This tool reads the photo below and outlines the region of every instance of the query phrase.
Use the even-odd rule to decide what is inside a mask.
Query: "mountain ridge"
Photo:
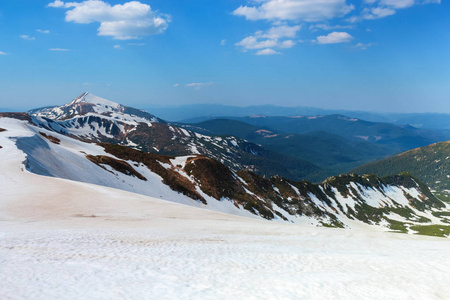
[[[117,144],[135,148],[143,151],[169,155],[179,155],[202,154],[213,158],[225,164],[235,170],[248,169],[263,175],[271,176],[277,174],[296,179],[308,178],[315,180],[322,177],[322,168],[305,160],[273,152],[243,139],[230,136],[212,136],[204,135],[172,125],[144,111],[114,103],[91,94],[84,93],[65,105],[33,110],[29,111],[34,123],[43,128],[93,142],[101,142]]]
[[[290,181],[278,176],[267,179],[248,171],[235,172],[219,162],[203,155],[195,155],[184,157],[164,156],[144,152],[119,145],[86,143],[65,135],[29,124],[25,121],[12,119],[0,117],[0,127],[5,129],[0,135],[0,143],[9,147],[0,151],[22,151],[26,156],[26,167],[29,171],[43,175],[82,181],[122,189],[186,204],[237,214],[287,222],[307,222],[321,226],[350,227],[353,221],[360,222],[399,232],[415,232],[425,227],[436,226],[443,230],[432,234],[442,236],[447,233],[446,216],[436,217],[431,212],[445,211],[446,205],[431,194],[426,187],[407,174],[380,179],[374,176],[345,175],[332,177],[320,184]],[[16,150],[11,145],[10,138],[15,138]],[[22,133],[16,134],[18,126]]]

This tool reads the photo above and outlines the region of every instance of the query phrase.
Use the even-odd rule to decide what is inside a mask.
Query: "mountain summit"
[[[65,120],[79,116],[92,115],[100,115],[113,118],[123,122],[142,123],[162,121],[143,111],[121,105],[112,101],[99,97],[87,92],[85,92],[68,103],[61,106],[56,106],[33,110],[29,112],[32,116],[50,119],[56,121]]]
[[[89,103],[98,105],[102,105],[108,107],[117,107],[121,106],[121,105],[112,101],[99,97],[88,92],[86,92],[81,95],[73,100],[70,104],[79,103]]]

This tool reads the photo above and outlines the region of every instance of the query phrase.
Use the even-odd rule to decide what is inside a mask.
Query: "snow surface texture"
[[[22,164],[26,157],[9,137],[33,135],[25,123],[2,118],[2,126],[11,123],[8,131],[0,133],[0,230],[0,299],[245,299],[447,299],[450,294],[450,259],[450,242],[444,239],[379,232],[373,227],[356,224],[359,229],[351,230],[305,227],[264,221],[219,213],[100,186],[32,174],[25,170]]]

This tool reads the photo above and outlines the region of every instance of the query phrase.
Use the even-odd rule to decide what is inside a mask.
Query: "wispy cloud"
[[[35,40],[35,37],[34,37],[27,35],[22,35],[19,37],[25,40],[29,40],[30,41]]]
[[[371,20],[384,18],[396,14],[397,10],[404,9],[411,7],[415,5],[436,4],[440,4],[442,0],[364,0],[365,5],[360,14],[351,17],[346,20],[349,22],[354,23],[359,22],[363,20]]]
[[[281,53],[276,51],[272,49],[262,49],[264,50],[260,50],[256,52],[256,55],[272,55],[281,54]]]
[[[179,87],[179,84],[177,83],[172,86],[174,87]]]
[[[6,55],[8,54],[2,51],[0,51],[0,55]]]
[[[353,27],[353,25],[333,25],[331,26],[327,24],[323,23],[319,24],[314,24],[309,26],[309,29],[313,31],[317,31],[319,29],[323,30],[328,31],[339,29],[352,29]]]
[[[184,86],[194,88],[198,90],[201,89],[205,87],[211,86],[215,83],[213,82],[210,82],[206,83],[189,83]]]
[[[351,35],[345,32],[333,32],[325,36],[318,36],[316,40],[317,43],[322,44],[332,44],[349,42],[354,39]]]
[[[43,34],[48,34],[51,32],[48,30],[37,29],[36,31]]]
[[[114,45],[113,48],[116,49],[121,49],[121,45]]]
[[[353,47],[361,50],[366,50],[370,47],[377,45],[376,43],[358,43]]]
[[[65,2],[57,0],[48,5],[48,7],[63,8],[69,9],[66,13],[65,21],[69,22],[73,22],[81,24],[100,23],[98,30],[98,36],[109,36],[121,40],[138,39],[149,35],[160,34],[166,30],[170,21],[170,16],[161,14],[151,9],[150,5],[145,4],[138,1],[132,1],[121,4],[112,5],[100,0],[88,0],[81,2]]]
[[[225,39],[221,40],[220,44],[221,46],[225,46],[227,42],[227,41],[228,40]]]

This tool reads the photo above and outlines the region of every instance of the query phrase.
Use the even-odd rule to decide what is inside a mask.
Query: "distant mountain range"
[[[377,113],[361,111],[339,110],[333,110],[308,107],[286,107],[271,105],[250,106],[246,107],[229,106],[218,104],[194,104],[192,105],[169,106],[155,105],[147,105],[144,109],[152,112],[162,118],[173,122],[190,123],[198,123],[212,119],[234,117],[244,117],[257,115],[276,116],[306,116],[329,115],[341,115],[373,122],[379,122],[392,123],[398,125],[410,125],[419,128],[445,130],[450,130],[450,114],[440,113]]]
[[[359,165],[399,153],[403,151],[441,141],[450,139],[450,135],[445,132],[420,129],[409,126],[399,126],[387,123],[371,122],[339,115],[300,117],[273,117],[260,115],[249,117],[236,117],[228,119],[215,119],[193,124],[176,124],[181,127],[204,134],[223,135],[230,135],[239,137],[260,145],[272,151],[293,157],[304,159],[313,163],[324,169],[324,174],[331,175],[346,172]]]

